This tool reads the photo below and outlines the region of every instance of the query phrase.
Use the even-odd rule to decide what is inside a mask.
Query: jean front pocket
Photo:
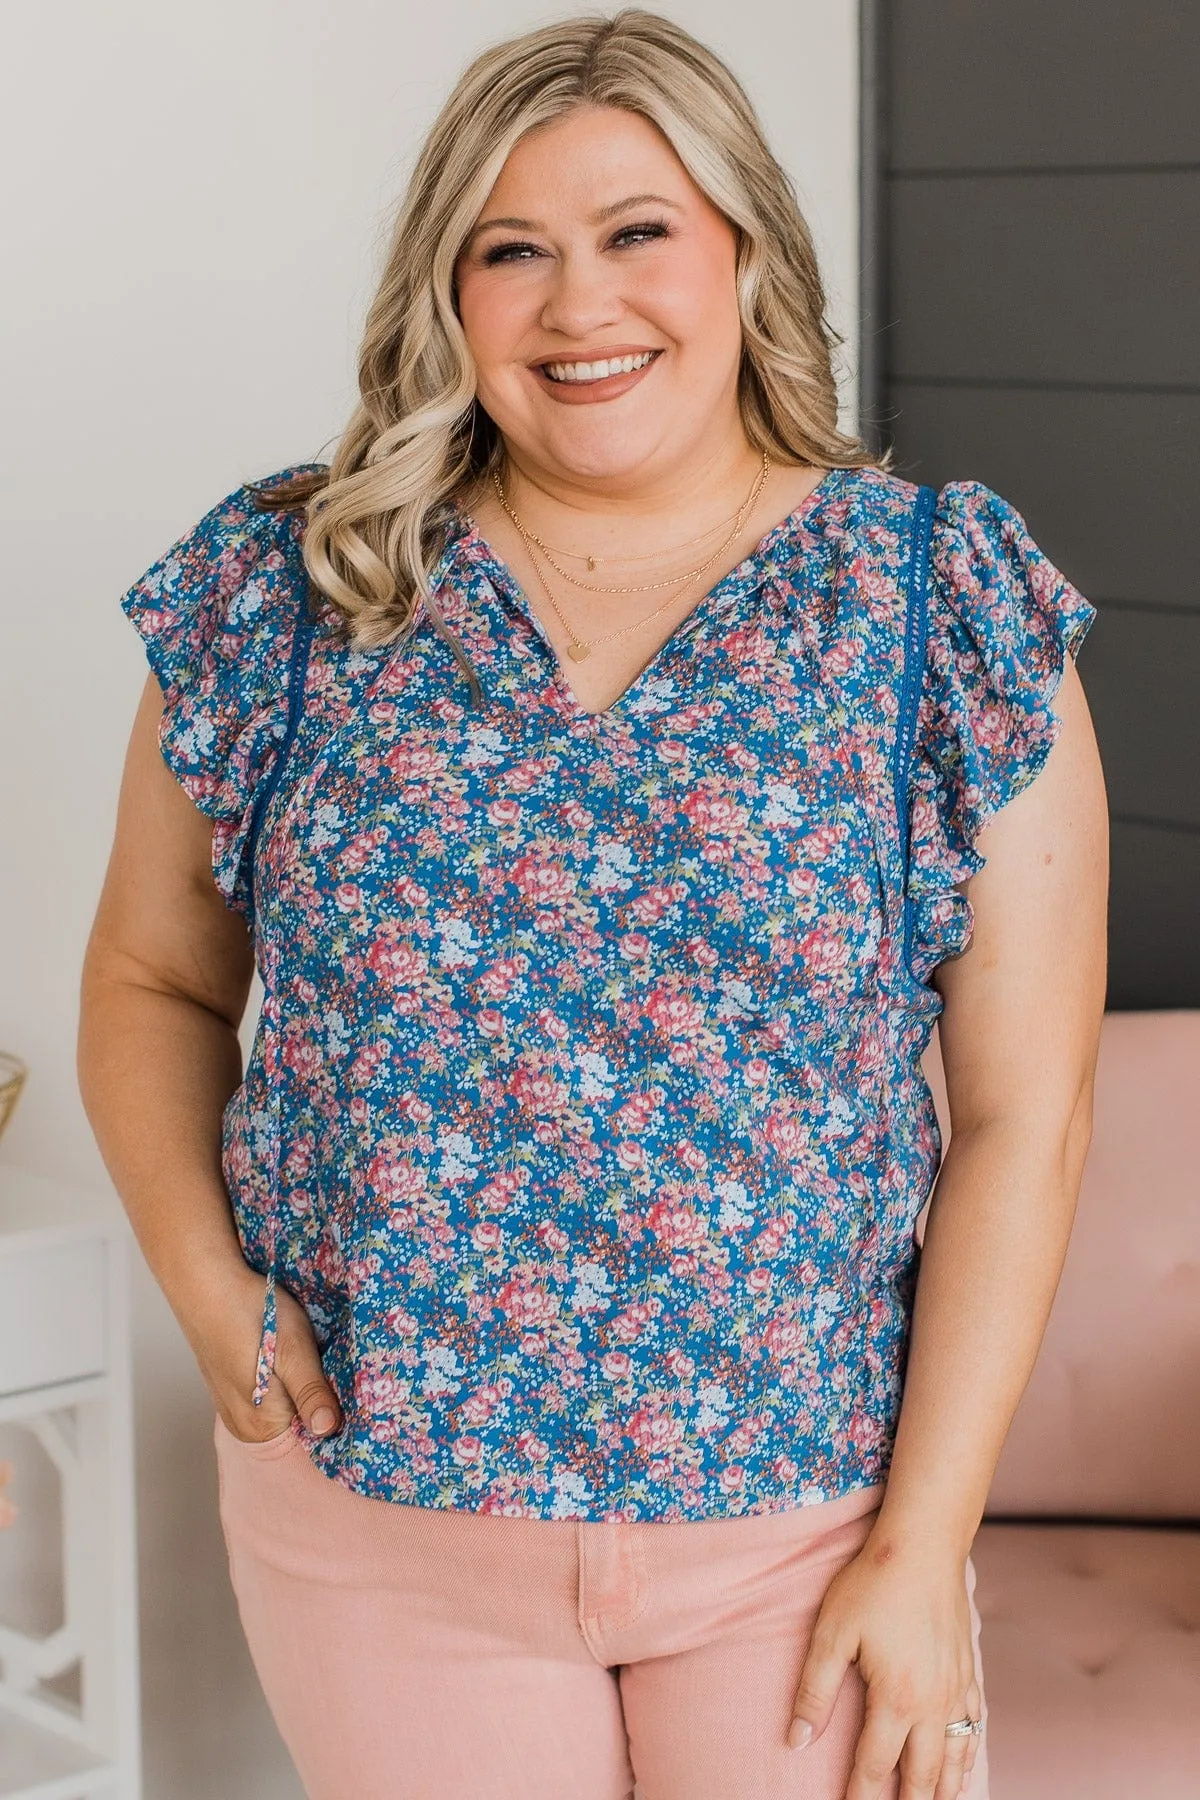
[[[296,1415],[282,1431],[262,1440],[243,1440],[230,1430],[218,1412],[214,1416],[214,1438],[219,1452],[223,1445],[229,1447],[237,1454],[244,1454],[257,1460],[275,1460],[289,1453],[300,1441],[300,1415]]]

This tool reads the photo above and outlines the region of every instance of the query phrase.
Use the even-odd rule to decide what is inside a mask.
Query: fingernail
[[[327,1406],[321,1406],[312,1413],[310,1428],[313,1434],[320,1435],[330,1431],[336,1423],[336,1417],[333,1411]]]
[[[788,1740],[789,1747],[795,1748],[806,1747],[811,1743],[813,1735],[813,1726],[808,1722],[797,1718],[793,1720],[789,1731]]]

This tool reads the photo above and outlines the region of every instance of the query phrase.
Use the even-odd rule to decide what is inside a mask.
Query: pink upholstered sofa
[[[1107,1014],[1097,1072],[1095,1124],[1069,1256],[1038,1364],[1013,1423],[974,1550],[988,1698],[992,1800],[1200,1800],[1200,1009]],[[946,1139],[949,1121],[936,1032],[925,1062]]]

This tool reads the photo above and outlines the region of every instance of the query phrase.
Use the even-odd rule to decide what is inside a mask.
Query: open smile
[[[637,349],[626,352],[612,351],[606,357],[589,360],[549,360],[533,365],[531,369],[540,385],[556,399],[569,404],[586,403],[618,397],[640,382],[664,353],[659,349]]]

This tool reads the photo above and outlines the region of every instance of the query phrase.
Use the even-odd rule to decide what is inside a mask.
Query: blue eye
[[[498,263],[513,260],[525,260],[524,255],[519,258],[513,253],[522,252],[539,253],[534,245],[526,243],[509,243],[494,246],[486,252],[483,259],[485,266],[491,266]]]
[[[488,267],[503,263],[527,260],[542,254],[538,246],[528,242],[512,241],[491,246],[485,253],[483,258],[484,266]],[[627,226],[620,229],[611,240],[612,246],[621,247],[631,244],[665,238],[670,235],[668,226],[663,222],[650,221]]]
[[[669,234],[667,225],[661,222],[647,222],[626,227],[616,234],[614,242],[635,238],[647,240],[666,238]]]

